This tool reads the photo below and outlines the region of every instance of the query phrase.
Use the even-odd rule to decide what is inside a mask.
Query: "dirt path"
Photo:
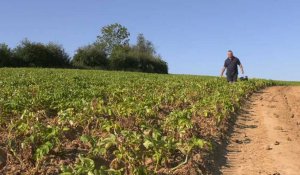
[[[300,87],[293,86],[287,87],[283,86],[281,87],[271,87],[253,95],[248,105],[246,105],[245,111],[238,118],[227,147],[225,151],[225,162],[218,174],[233,175],[253,175],[257,174],[286,175],[300,175]]]

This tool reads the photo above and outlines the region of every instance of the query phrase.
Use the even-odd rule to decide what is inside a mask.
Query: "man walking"
[[[243,66],[242,65],[239,59],[233,55],[233,53],[230,49],[227,53],[228,58],[225,60],[224,67],[223,67],[221,72],[221,76],[222,78],[225,70],[226,70],[227,81],[231,83],[236,82],[238,78],[238,64],[241,70],[242,74],[244,74]]]

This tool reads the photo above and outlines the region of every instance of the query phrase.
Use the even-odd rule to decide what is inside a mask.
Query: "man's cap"
[[[232,52],[232,50],[228,50],[228,52]]]

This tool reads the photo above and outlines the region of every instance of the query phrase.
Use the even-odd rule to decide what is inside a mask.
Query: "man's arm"
[[[226,69],[226,67],[223,67],[221,71],[221,75],[219,76],[223,77],[224,72]]]
[[[244,74],[244,70],[242,65],[239,59],[237,60],[238,62],[238,64],[242,73],[243,74]]]
[[[239,66],[242,73],[243,75],[244,73],[243,65],[241,63]]]

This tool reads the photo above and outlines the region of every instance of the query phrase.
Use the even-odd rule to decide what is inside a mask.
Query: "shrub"
[[[17,59],[21,59],[23,61],[23,65],[21,66],[38,67],[64,67],[69,65],[69,57],[68,55],[62,47],[62,46],[52,43],[47,44],[47,45],[40,43],[30,42],[29,40],[25,40],[23,41],[14,50],[14,55]]]
[[[0,67],[6,67],[10,66],[10,61],[12,57],[12,53],[10,47],[9,49],[8,45],[4,44],[0,44]]]
[[[50,54],[52,61],[50,59],[50,62],[54,63],[53,66],[60,67],[66,67],[70,66],[70,56],[67,54],[62,46],[54,43],[50,43],[46,45],[46,47],[50,53]]]
[[[107,56],[102,46],[100,45],[94,44],[79,48],[73,58],[72,63],[73,66],[81,68],[96,68],[107,69],[108,65],[108,61]]]
[[[144,52],[140,52],[131,47],[127,46],[123,47],[115,47],[113,51],[110,58],[110,65],[111,69],[117,70],[130,71],[135,71],[153,73],[163,73],[167,74],[168,72],[168,68],[167,63],[162,60],[159,56],[152,55]]]

